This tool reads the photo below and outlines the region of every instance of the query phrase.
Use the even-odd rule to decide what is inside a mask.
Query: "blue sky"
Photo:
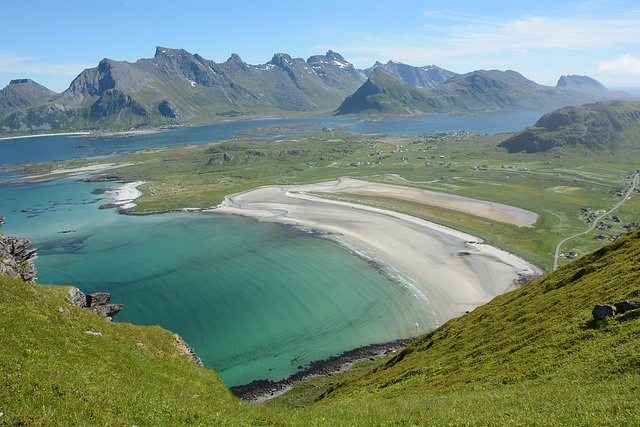
[[[62,0],[23,0],[3,2],[0,8],[0,89],[16,78],[30,78],[58,92],[62,92],[83,69],[93,67],[103,58],[132,62],[154,56],[156,46],[180,48],[221,63],[235,52],[246,62],[254,65],[267,63],[274,54],[281,52],[303,58],[332,49],[359,68],[368,68],[378,61],[394,60],[415,66],[434,65],[459,73],[482,69],[515,70],[540,84],[554,85],[562,74],[590,75],[609,87],[640,87],[640,2],[627,0],[554,1],[540,0],[533,2],[477,0],[395,1],[324,0],[318,1],[223,1],[105,0],[101,2]]]

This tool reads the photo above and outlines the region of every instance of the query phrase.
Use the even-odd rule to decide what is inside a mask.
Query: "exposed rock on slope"
[[[37,269],[32,262],[37,258],[36,249],[27,249],[31,242],[27,239],[7,236],[0,234],[0,274],[9,276],[22,278],[25,282],[34,283],[37,275]],[[4,221],[5,217],[0,217],[0,228]]]
[[[58,94],[35,82],[29,79],[17,79],[11,81],[9,85],[0,91],[0,113],[4,110],[18,108],[27,108],[43,104],[54,99]]]
[[[607,91],[608,89],[598,81],[592,78],[587,76],[571,75],[565,75],[561,76],[557,83],[556,87],[561,88],[571,88],[579,90],[588,91]]]
[[[388,61],[385,65],[377,61],[372,68],[364,70],[368,77],[377,69],[383,70],[388,73],[410,85],[417,88],[435,88],[457,74],[453,72],[443,69],[434,65],[419,67],[412,66],[395,61]]]

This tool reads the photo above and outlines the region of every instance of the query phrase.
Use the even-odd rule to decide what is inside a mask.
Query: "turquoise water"
[[[115,320],[140,324],[158,324],[183,336],[207,365],[215,368],[228,386],[244,384],[257,379],[283,379],[310,363],[360,346],[414,336],[436,325],[429,312],[408,290],[334,242],[278,224],[265,224],[249,219],[212,214],[173,214],[137,217],[119,215],[112,210],[97,210],[104,197],[90,194],[91,189],[105,185],[66,180],[30,185],[27,192],[24,185],[4,187],[0,193],[0,205],[7,220],[2,230],[5,234],[29,237],[38,251],[38,282],[74,285],[87,293],[101,291],[111,292],[114,302],[123,303],[125,307]]]

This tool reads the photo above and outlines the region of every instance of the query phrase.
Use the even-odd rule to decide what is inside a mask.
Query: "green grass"
[[[637,353],[637,336],[640,326],[640,312],[629,312],[610,320],[598,321],[591,318],[591,310],[595,304],[616,302],[640,297],[640,267],[637,262],[640,251],[640,232],[637,231],[545,277],[499,297],[468,314],[453,320],[412,344],[392,360],[368,373],[336,385],[317,404],[332,406],[366,399],[377,404],[402,399],[408,410],[407,422],[425,422],[429,413],[437,418],[435,424],[494,424],[608,425],[612,421],[631,420],[639,415],[636,381],[640,378],[640,358]]]

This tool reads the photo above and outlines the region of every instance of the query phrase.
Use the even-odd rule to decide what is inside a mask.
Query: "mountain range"
[[[228,118],[292,114],[360,114],[381,113],[404,114],[441,113],[473,113],[491,111],[543,110],[621,97],[630,97],[625,93],[609,91],[597,81],[585,76],[563,76],[556,87],[538,85],[514,71],[476,71],[462,75],[434,66],[416,67],[392,61],[385,64],[378,62],[365,71],[357,69],[336,52],[329,51],[324,55],[314,55],[306,60],[278,52],[264,65],[248,65],[235,53],[224,63],[217,63],[181,49],[157,47],[154,57],[131,62],[103,59],[96,67],[85,70],[73,80],[68,89],[61,93],[56,93],[29,79],[16,79],[0,91],[0,133],[23,132],[70,131],[85,129],[114,129],[148,126],[206,123]]]
[[[338,114],[397,114],[474,113],[502,111],[551,110],[570,105],[576,105],[619,98],[625,99],[631,97],[628,93],[619,91],[610,91],[594,79],[584,76],[562,76],[555,87],[540,85],[526,78],[515,71],[479,70],[464,74],[456,74],[433,88],[419,88],[387,72],[380,67],[373,70],[368,80],[352,95],[346,98],[337,110]]]

